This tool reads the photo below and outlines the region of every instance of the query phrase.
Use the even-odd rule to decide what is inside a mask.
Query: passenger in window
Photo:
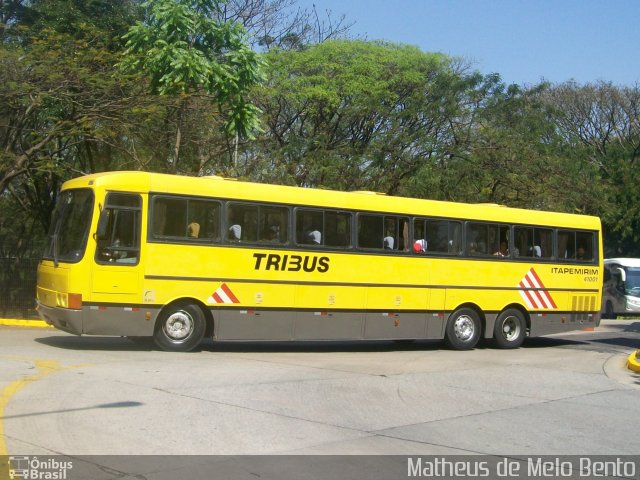
[[[241,239],[241,235],[242,229],[241,225],[237,224],[234,224],[229,227],[228,232],[229,230],[229,239],[235,241],[240,241]]]
[[[273,225],[269,227],[268,232],[268,236],[267,241],[273,243],[280,243],[279,228],[279,226],[275,225]]]
[[[200,227],[199,223],[195,222],[193,222],[188,225],[187,230],[187,234],[189,238],[195,238],[197,239],[199,237]]]
[[[415,241],[413,245],[413,249],[415,253],[425,253],[427,250],[427,241],[424,239],[419,239]]]
[[[393,236],[388,235],[383,238],[383,248],[386,250],[394,250],[395,240]]]
[[[499,256],[508,256],[508,245],[506,241],[501,241],[499,249],[492,255]]]
[[[576,253],[576,259],[579,260],[586,260],[587,258],[586,251],[584,247],[582,246],[578,246]]]
[[[322,236],[321,232],[318,230],[310,230],[306,235],[306,243],[309,244],[320,245]]]

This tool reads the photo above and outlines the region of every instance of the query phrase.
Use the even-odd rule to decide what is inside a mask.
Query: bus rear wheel
[[[497,318],[494,327],[494,340],[497,347],[507,349],[517,348],[521,346],[526,335],[526,321],[522,312],[516,309],[507,309],[500,313]]]
[[[479,341],[481,333],[481,322],[478,314],[473,308],[462,308],[452,313],[447,322],[445,333],[445,341],[448,346],[456,350],[466,350],[473,349]]]
[[[204,313],[200,307],[194,304],[188,303],[179,303],[181,304],[170,305],[163,310],[158,318],[154,334],[154,341],[159,348],[166,351],[172,351],[185,352],[190,351],[197,347],[203,339],[206,327],[206,321]]]

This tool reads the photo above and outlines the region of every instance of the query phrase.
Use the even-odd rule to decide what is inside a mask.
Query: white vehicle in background
[[[602,317],[614,319],[618,316],[640,316],[640,259],[636,258],[614,258],[604,260],[604,280],[602,310]]]

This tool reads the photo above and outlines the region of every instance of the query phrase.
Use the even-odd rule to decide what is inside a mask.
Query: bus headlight
[[[640,298],[636,297],[627,297],[626,302],[628,310],[630,308],[640,308]]]

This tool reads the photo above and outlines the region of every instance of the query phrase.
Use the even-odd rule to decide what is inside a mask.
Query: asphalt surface
[[[595,332],[577,332],[527,340],[521,349],[497,350],[488,345],[464,352],[448,350],[440,342],[223,343],[205,342],[200,350],[190,353],[165,353],[125,338],[72,336],[55,330],[0,326],[0,455],[497,455],[637,455],[639,451],[640,376],[624,367],[629,354],[640,347],[640,320],[606,321]]]

